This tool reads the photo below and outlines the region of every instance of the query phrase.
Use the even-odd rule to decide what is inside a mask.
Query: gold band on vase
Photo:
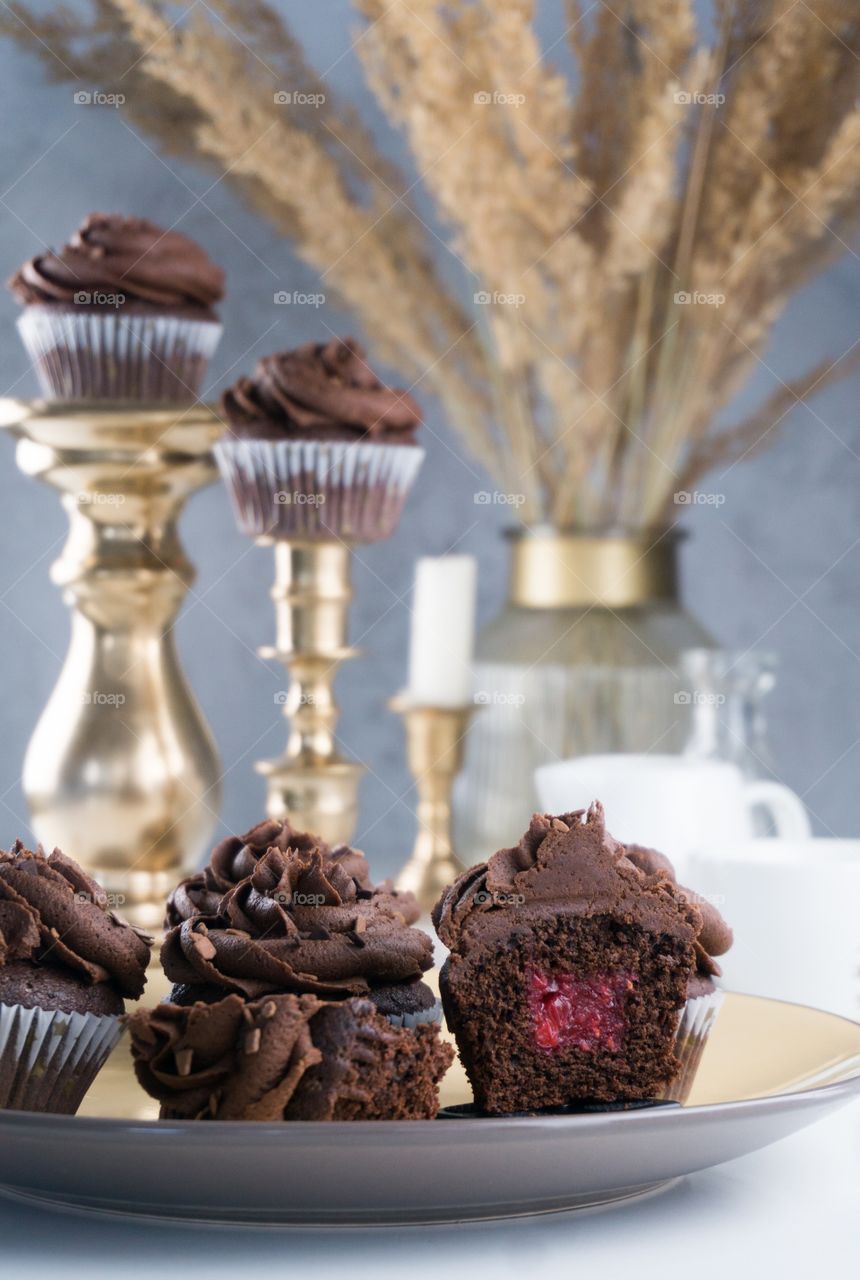
[[[547,609],[598,607],[623,608],[663,599],[670,601],[677,599],[677,533],[669,530],[647,531],[641,534],[618,534],[596,535],[570,531],[528,530],[511,535],[512,550],[510,596],[511,603],[522,608]]]

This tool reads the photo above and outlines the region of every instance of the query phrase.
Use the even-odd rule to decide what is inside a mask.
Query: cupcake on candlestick
[[[335,339],[323,344],[308,343],[294,350],[262,358],[251,377],[243,377],[223,394],[222,409],[230,429],[216,447],[216,454],[241,530],[251,536],[293,540],[327,540],[368,543],[384,539],[394,531],[425,452],[415,443],[421,412],[409,392],[385,386],[368,365],[363,351],[353,339]]]
[[[54,400],[136,401],[151,404],[193,402],[222,331],[214,308],[223,296],[224,274],[195,242],[176,230],[165,230],[143,218],[97,213],[90,214],[62,249],[34,256],[13,275],[8,285],[24,309],[17,326],[32,359],[45,397]]]

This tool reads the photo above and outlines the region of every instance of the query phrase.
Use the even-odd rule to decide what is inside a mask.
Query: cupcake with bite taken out
[[[136,999],[143,993],[152,940],[110,910],[105,892],[78,865],[55,849],[50,855],[27,850],[19,840],[9,852],[0,851],[0,1106],[6,1108],[74,1114],[121,1033],[125,999]]]
[[[334,339],[262,358],[251,376],[242,378],[222,395],[222,411],[230,429],[216,447],[216,455],[241,530],[249,535],[369,543],[388,537],[396,526],[424,455],[415,438],[422,416],[409,392],[385,386],[371,369],[360,346],[353,339]]]
[[[728,950],[733,937],[716,910],[677,885],[670,862],[656,851],[620,844],[606,832],[602,807],[596,801],[589,810],[560,815],[536,815],[519,843],[464,873],[445,893],[432,913],[438,936],[451,951],[439,978],[445,1012],[480,1110],[500,1114],[590,1102],[609,1103],[686,1098],[722,998],[713,980],[720,972],[714,957]]]
[[[110,402],[181,403],[194,401],[222,330],[214,308],[223,296],[224,274],[195,242],[177,231],[163,229],[145,219],[113,214],[91,213],[61,250],[40,253],[17,270],[8,285],[24,308],[17,326],[37,372],[44,396],[54,400],[92,400]]]
[[[438,1109],[438,1085],[454,1053],[439,1037],[440,1005],[421,977],[432,965],[431,939],[408,924],[396,896],[386,887],[371,887],[356,851],[326,856],[320,848],[301,849],[271,845],[259,856],[236,849],[225,860],[228,875],[245,859],[249,873],[223,895],[214,914],[192,914],[181,919],[167,932],[160,955],[165,973],[175,983],[169,1004],[136,1013],[129,1022],[139,1082],[160,1101],[164,1117],[259,1119],[326,1119],[432,1118]]]

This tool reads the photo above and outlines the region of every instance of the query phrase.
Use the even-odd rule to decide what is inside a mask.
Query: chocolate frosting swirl
[[[228,837],[213,848],[208,865],[200,872],[182,881],[172,893],[167,902],[165,928],[172,928],[195,915],[216,915],[223,897],[243,879],[252,874],[261,859],[271,847],[285,853],[291,849],[304,854],[318,849],[324,860],[336,865],[355,880],[356,889],[373,891],[368,861],[364,853],[347,845],[332,847],[316,834],[295,830],[288,820],[264,819],[242,835]],[[397,892],[388,880],[379,883],[375,891],[389,896],[408,924],[414,923],[420,915],[420,907],[412,893]]]
[[[712,974],[720,972],[711,955],[728,949],[732,935],[711,906],[706,927],[704,914],[695,898],[676,884],[670,862],[658,853],[620,844],[606,830],[602,805],[596,801],[587,809],[557,816],[536,814],[518,845],[498,851],[485,863],[468,870],[444,893],[434,909],[433,921],[440,938],[454,952],[463,953],[499,942],[517,920],[565,911],[584,916],[612,914],[655,932],[665,932],[690,942],[702,972]]]
[[[195,242],[175,230],[164,230],[143,218],[96,213],[90,214],[60,252],[49,251],[26,262],[8,282],[18,300],[26,304],[73,304],[80,292],[101,292],[124,296],[125,303],[148,307],[202,311],[202,318],[214,317],[211,309],[224,295],[224,274]]]
[[[453,1058],[453,1048],[439,1040],[437,1027],[396,1028],[377,1013],[370,999],[356,997],[330,1004],[310,995],[280,994],[249,1002],[230,994],[216,1003],[185,1006],[163,1003],[156,1008],[139,1010],[127,1018],[136,1075],[145,1091],[160,1101],[162,1119],[273,1121],[432,1117],[438,1108],[437,1084]],[[391,1083],[380,1098],[380,1078]]]
[[[135,1073],[145,1091],[162,1102],[161,1118],[240,1120],[281,1120],[306,1071],[322,1059],[310,1036],[310,1020],[321,1006],[316,997],[287,994],[248,1003],[233,994],[214,1004],[183,1007],[168,1003],[137,1011],[125,1019],[130,1031]]]
[[[733,945],[733,932],[713,904],[695,892],[679,886],[680,893],[697,908],[702,920],[701,928],[695,942],[698,972],[708,976],[720,976],[721,970],[713,957],[725,954]],[[625,856],[647,876],[663,875],[675,885],[677,880],[673,864],[666,856],[656,850],[628,843],[625,847]]]
[[[352,339],[334,339],[324,344],[308,343],[293,351],[270,355],[259,360],[252,377],[243,377],[222,395],[222,408],[235,434],[254,438],[367,439],[382,443],[413,443],[422,413],[409,392],[385,386],[367,365],[363,349]]]
[[[432,965],[432,943],[425,934],[408,926],[390,893],[364,888],[341,866],[325,859],[318,849],[305,852],[271,847],[257,863],[251,875],[240,881],[221,901],[217,915],[194,915],[168,931],[160,954],[165,973],[175,984],[216,984],[254,999],[272,992],[314,993],[338,998],[365,993],[374,985],[415,980]]]
[[[18,840],[10,852],[0,850],[0,965],[20,960],[72,969],[91,984],[108,983],[123,996],[137,999],[144,990],[152,940],[107,909],[105,892],[79,866],[56,849],[46,857],[41,849],[33,853]]]

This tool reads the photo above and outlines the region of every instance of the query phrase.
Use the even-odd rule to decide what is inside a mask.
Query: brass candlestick
[[[403,716],[406,734],[408,763],[418,792],[417,816],[418,830],[412,855],[397,879],[397,888],[414,892],[423,910],[429,912],[443,891],[464,869],[453,849],[451,834],[451,794],[453,783],[462,765],[465,733],[474,708],[470,705],[449,707],[414,705],[405,695],[391,701],[391,708]]]
[[[358,788],[363,766],[340,757],[334,732],[339,712],[333,694],[333,681],[342,662],[357,655],[347,642],[348,611],[352,596],[350,579],[351,549],[344,541],[278,540],[274,542],[275,584],[271,592],[275,604],[276,645],[259,649],[261,657],[282,662],[289,674],[289,686],[283,698],[283,711],[290,724],[285,753],[278,760],[259,762],[256,767],[267,779],[267,813],[278,819],[288,816],[296,827],[318,833],[331,844],[349,841],[357,822]],[[260,537],[258,545],[268,545],[273,540]]]
[[[48,848],[58,846],[87,867],[113,897],[122,913],[140,927],[159,929],[167,895],[184,873],[198,863],[213,831],[220,800],[220,769],[215,744],[179,667],[171,625],[195,573],[180,544],[175,523],[188,495],[213,481],[216,473],[209,451],[222,426],[206,405],[174,409],[5,400],[0,403],[0,424],[18,436],[17,459],[20,470],[56,487],[69,518],[69,536],[51,574],[72,609],[71,643],[60,677],[35,729],[24,761],[23,784],[36,837]]]

